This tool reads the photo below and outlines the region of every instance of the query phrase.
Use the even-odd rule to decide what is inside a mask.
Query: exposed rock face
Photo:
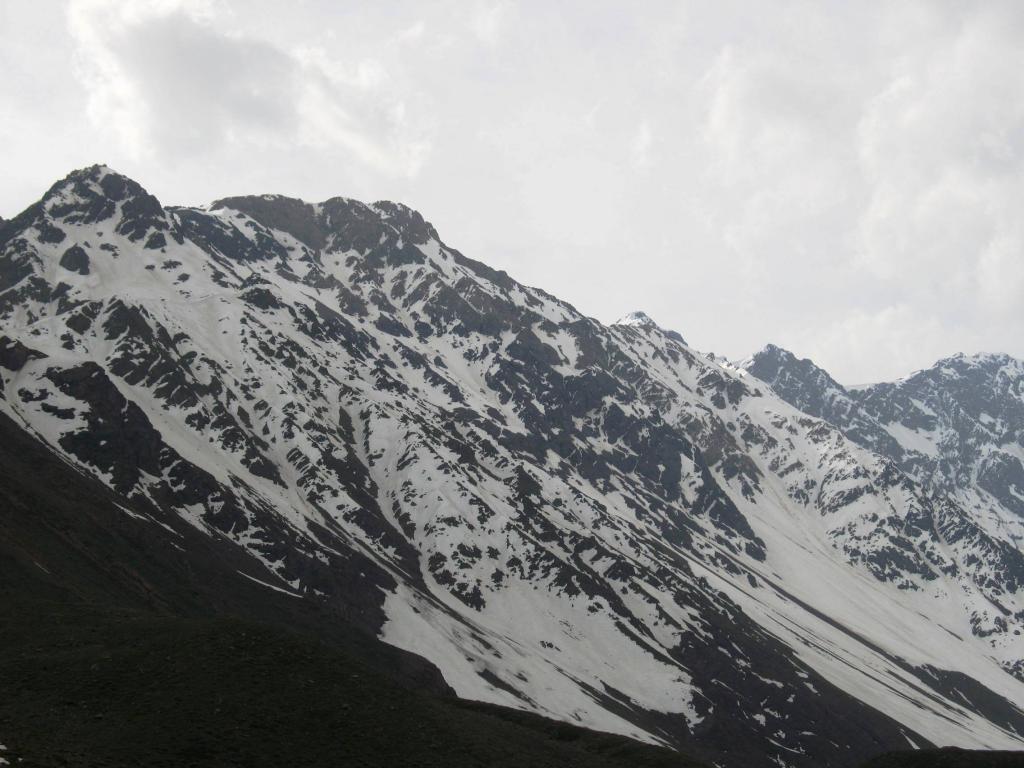
[[[995,747],[1022,744],[1024,683],[1009,674],[1024,659],[1021,552],[973,513],[949,486],[925,485],[866,393],[850,393],[809,368],[790,372],[788,359],[750,370],[772,385],[702,355],[643,315],[606,327],[562,302],[448,248],[421,215],[399,204],[334,198],[318,205],[276,196],[229,198],[206,208],[164,208],[137,184],[99,166],[74,173],[0,230],[0,408],[58,453],[100,478],[123,499],[127,515],[176,516],[262,562],[268,587],[339,610],[352,622],[436,663],[455,692],[669,745],[684,745],[731,764],[846,765],[885,749],[932,742]],[[1012,450],[1006,460],[979,455],[978,487],[1019,488]],[[975,420],[1020,435],[1020,413],[958,394]],[[985,380],[1020,393],[1019,368]]]
[[[856,442],[890,459],[923,488],[944,501],[943,507],[957,510],[952,518],[941,521],[939,531],[947,546],[960,551],[964,563],[991,604],[971,611],[971,630],[980,637],[999,637],[1019,621],[1020,611],[1006,604],[1004,594],[1016,592],[1024,582],[1021,551],[1024,522],[1024,363],[1006,355],[956,355],[902,380],[846,390],[809,360],[800,360],[785,350],[770,346],[747,361],[745,367],[793,406],[831,422]],[[1018,657],[1005,658],[1004,666],[1020,678],[1023,669]],[[991,573],[999,573],[1000,589],[992,590]]]

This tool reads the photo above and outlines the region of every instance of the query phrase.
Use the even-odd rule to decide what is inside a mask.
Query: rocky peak
[[[43,197],[43,206],[47,213],[56,219],[63,219],[71,223],[90,223],[107,219],[113,214],[117,203],[141,199],[152,208],[162,210],[159,201],[136,182],[104,165],[99,164],[74,171],[53,186]]]
[[[266,227],[286,233],[313,249],[320,250],[326,245],[327,234],[318,214],[317,207],[300,199],[277,195],[262,195],[238,196],[219,199],[211,204],[210,210],[230,209],[243,213]]]
[[[257,195],[223,198],[211,204],[211,210],[229,209],[241,212],[268,228],[288,234],[313,250],[356,250],[365,251],[390,242],[400,247],[407,244],[426,244],[431,238],[438,239],[436,231],[418,212],[406,206],[384,200],[370,205],[349,198],[335,197],[314,205],[300,199],[277,195]]]
[[[791,405],[806,413],[829,422],[841,429],[856,442],[897,461],[903,458],[903,450],[897,441],[875,420],[864,412],[855,396],[810,359],[799,358],[791,352],[773,344],[769,344],[739,365],[751,375],[769,385],[776,394]]]
[[[776,393],[796,408],[830,422],[859,444],[894,461],[902,470],[927,486],[952,494],[976,515],[977,521],[995,531],[1010,531],[1011,538],[1024,534],[1020,521],[1024,516],[1024,467],[1019,460],[1024,444],[1024,363],[1006,354],[956,354],[898,381],[846,389],[809,360],[800,360],[786,350],[770,345],[742,364],[751,374],[767,383]]]
[[[1017,378],[1024,372],[1024,362],[1005,353],[986,353],[966,354],[960,353],[938,361],[930,370],[944,376],[970,380],[982,383],[989,384],[998,378]]]
[[[633,311],[611,324],[615,326],[627,327],[639,329],[646,331],[657,331],[678,342],[684,344],[686,343],[682,336],[677,332],[663,328],[658,324],[646,313],[642,311]]]
[[[409,241],[418,244],[426,243],[431,239],[439,239],[437,232],[431,224],[425,220],[419,212],[403,204],[384,200],[375,202],[371,207],[379,213],[383,219],[400,231]]]
[[[958,414],[989,424],[1002,420],[1008,425],[1024,423],[1024,362],[1005,354],[982,353],[972,355],[958,354],[940,360],[932,366],[897,382],[877,384],[859,391],[857,396],[884,421],[906,421],[905,414],[920,411],[922,403],[931,411],[929,424],[945,413],[949,419],[960,420]]]
[[[15,236],[30,228],[35,228],[40,242],[57,244],[65,241],[67,227],[107,223],[111,230],[126,237],[133,242],[144,241],[145,247],[156,249],[164,246],[168,235],[181,242],[180,235],[175,231],[160,202],[136,182],[104,165],[98,164],[74,171],[51,187],[39,202],[31,206],[4,226],[3,231],[7,237]]]
[[[642,311],[635,311],[627,314],[612,324],[642,328],[657,328],[658,326],[651,317]]]
[[[845,393],[845,388],[837,382],[825,371],[809,359],[799,358],[790,351],[772,344],[767,345],[741,365],[752,375],[771,385],[777,390],[782,389],[791,391],[797,388],[807,388],[821,391],[822,395],[830,392]]]

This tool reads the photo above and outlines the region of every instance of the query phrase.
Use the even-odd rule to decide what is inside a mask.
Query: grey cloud
[[[219,144],[237,135],[285,137],[293,131],[297,113],[296,97],[301,85],[301,70],[293,59],[267,43],[229,37],[198,23],[180,11],[161,18],[153,18],[126,29],[111,45],[146,112],[147,132],[160,150],[186,153],[215,150]]]
[[[323,51],[301,46],[287,47],[228,28],[204,4],[143,2],[129,6],[97,0],[81,0],[71,6],[71,29],[77,43],[78,73],[92,96],[91,115],[95,123],[120,134],[135,154],[174,158],[209,156],[232,144],[233,151],[309,144],[325,154],[339,153],[388,173],[412,173],[425,140],[411,141],[403,132],[403,107],[357,71],[350,72]]]

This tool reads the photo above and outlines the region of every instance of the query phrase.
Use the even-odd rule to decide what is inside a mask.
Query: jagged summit
[[[686,343],[683,337],[676,331],[664,328],[658,324],[646,313],[642,311],[635,311],[627,314],[611,324],[614,326],[619,326],[628,327],[646,330],[656,330],[668,337],[680,343]]]
[[[787,348],[771,343],[766,343],[761,349],[744,359],[745,363],[751,363],[761,360],[776,360],[782,362],[816,365],[812,361],[806,358],[801,358]]]
[[[776,381],[781,376],[789,378],[796,377],[805,379],[809,377],[821,379],[821,383],[831,388],[844,389],[829,374],[809,359],[798,357],[789,350],[769,342],[759,351],[737,364],[747,370],[753,375],[769,383]]]
[[[799,358],[789,350],[770,343],[761,350],[737,365],[768,384],[781,393],[794,388],[810,387],[828,396],[845,395],[845,388],[831,377],[826,371],[807,358]],[[814,415],[820,415],[820,406],[812,406],[808,401],[802,404]]]
[[[992,371],[1005,367],[1016,369],[1024,368],[1024,362],[1020,359],[1005,353],[998,353],[981,352],[977,353],[958,353],[937,361],[931,369],[952,370],[962,375],[968,374],[973,371],[984,370]]]
[[[658,328],[658,325],[649,315],[642,311],[633,311],[625,315],[613,323],[613,325],[620,325],[647,328]]]
[[[770,385],[783,399],[803,411],[829,421],[861,445],[888,458],[923,485],[953,496],[987,529],[1008,537],[1016,549],[1024,539],[1024,450],[1024,362],[1006,354],[954,354],[897,381],[844,388],[814,363],[778,350],[756,354],[745,367],[755,376]]]
[[[51,187],[43,197],[42,201],[48,212],[57,207],[55,215],[60,216],[62,205],[81,202],[83,198],[90,200],[105,198],[114,203],[137,197],[149,197],[155,200],[139,183],[103,164],[96,164],[73,171]]]
[[[765,344],[763,348],[751,357],[775,357],[789,360],[790,359],[797,361],[805,360],[811,362],[805,358],[801,358],[787,348],[769,342]]]
[[[424,244],[432,238],[439,240],[436,230],[416,211],[406,206],[388,201],[367,204],[345,197],[334,197],[319,203],[309,203],[300,199],[277,195],[223,197],[210,205],[211,210],[231,209],[245,214],[267,227],[289,234],[312,249],[321,250],[327,247],[333,235],[340,235],[362,242],[375,234],[379,235],[380,224],[386,221],[389,228],[412,244]]]
[[[104,225],[132,242],[143,241],[146,248],[155,250],[164,247],[169,237],[179,242],[183,242],[159,201],[135,181],[101,163],[73,171],[50,187],[41,199],[0,228],[0,246],[7,239],[18,234],[24,235],[27,229],[32,228],[40,243],[57,245],[67,242],[71,230],[81,231],[85,227]]]
[[[735,364],[766,382],[783,388],[795,378],[804,380],[817,379],[815,386],[847,392],[861,392],[875,388],[891,388],[900,383],[920,378],[931,378],[944,376],[971,377],[993,374],[1004,368],[1011,372],[1024,371],[1024,361],[1005,353],[956,353],[940,359],[930,366],[914,372],[896,381],[846,386],[840,384],[812,360],[799,357],[785,348],[769,343],[756,353]],[[802,401],[802,408],[808,404]]]

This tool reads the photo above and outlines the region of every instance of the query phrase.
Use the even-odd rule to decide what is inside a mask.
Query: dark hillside
[[[892,753],[880,756],[866,763],[862,768],[1024,768],[1024,752],[971,751],[953,748]]]
[[[0,731],[7,761],[21,766],[395,766],[697,766],[673,752],[525,714],[453,699],[433,666],[345,626],[342,620],[304,602],[249,582],[236,571],[254,568],[251,560],[202,535],[177,527],[180,549],[168,545],[167,531],[152,521],[133,519],[113,506],[118,499],[103,486],[69,467],[0,415],[0,682]]]

